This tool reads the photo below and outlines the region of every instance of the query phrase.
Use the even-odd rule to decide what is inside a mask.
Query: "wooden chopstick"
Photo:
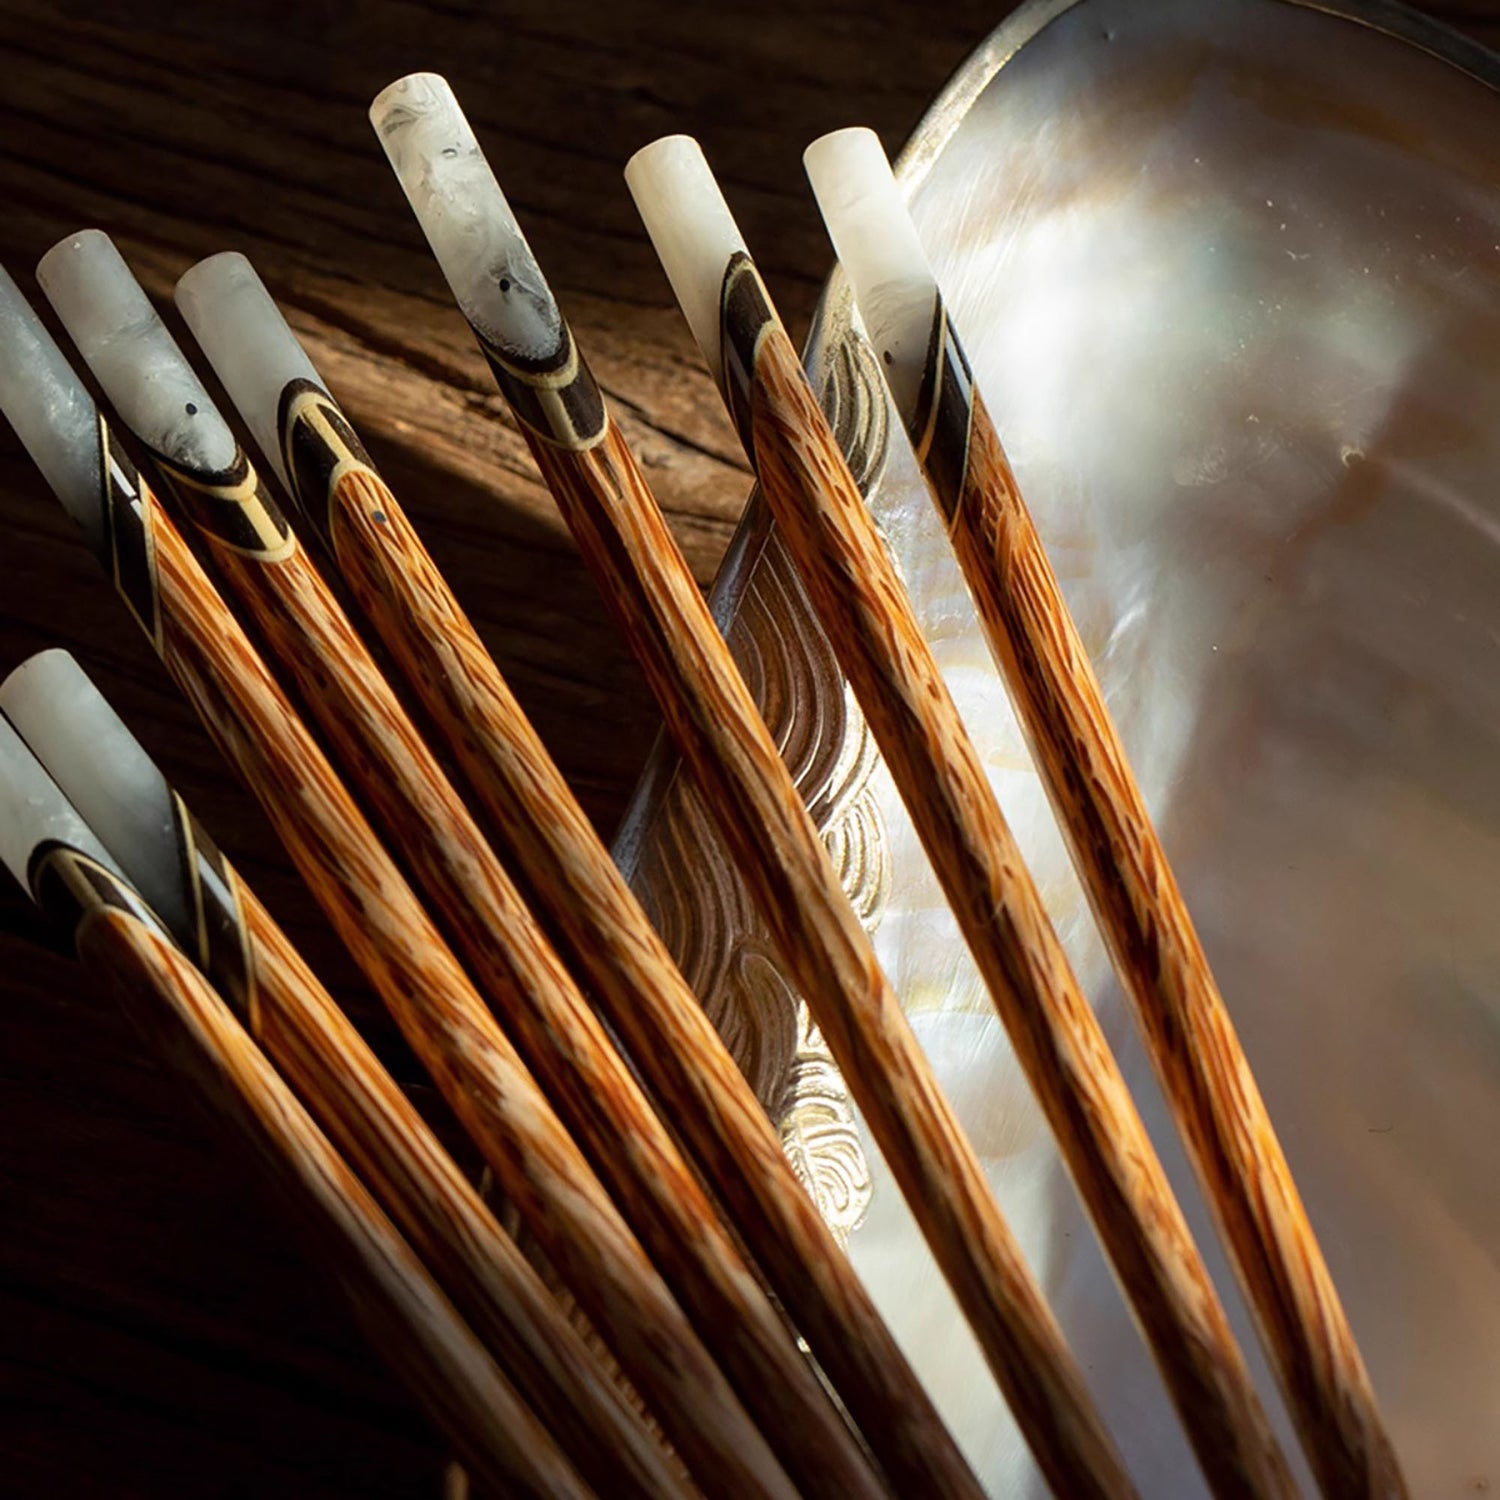
[[[23,662],[0,686],[0,709],[183,949],[194,960],[372,1191],[591,1487],[603,1493],[641,1497],[680,1497],[689,1493],[669,1458],[476,1191],[282,931],[73,658],[55,649]]]
[[[1329,1497],[1397,1497],[1406,1487],[1353,1334],[1228,1012],[1105,703],[1102,691],[983,401],[879,142],[869,131],[844,131],[816,143],[807,153],[810,175],[932,495],[945,522],[995,658],[1000,667],[1166,1095],[1229,1249],[1319,1485]]]
[[[74,933],[78,957],[92,974],[111,988],[138,1029],[196,1090],[214,1118],[231,1131],[295,1214],[324,1269],[331,1273],[365,1334],[461,1455],[470,1472],[493,1494],[583,1498],[591,1493],[470,1331],[411,1250],[208,982],[180,951],[10,725],[0,718],[0,858],[48,915]]]
[[[236,445],[228,484],[190,441],[163,449],[153,438],[175,414],[159,371],[169,367],[193,385],[199,421],[218,413],[113,247],[102,235],[64,240],[43,262],[42,283],[117,407],[127,413],[228,580],[302,697],[452,938],[482,993],[501,1017],[621,1209],[784,1466],[805,1492],[848,1500],[876,1500],[886,1492],[860,1445],[739,1251],[698,1179],[576,983],[556,955],[469,811],[315,566],[282,523],[285,541],[260,553],[228,533],[221,512],[253,495],[243,510],[271,516],[275,508],[244,451]]]
[[[406,517],[244,256],[223,254],[198,264],[178,283],[177,302],[248,426],[280,466],[304,513],[320,519],[344,579],[444,735],[450,751],[567,945],[568,956],[649,1084],[845,1404],[898,1491],[978,1498],[983,1491],[780,1147],[776,1131]]]
[[[1215,1495],[1284,1500],[1295,1488],[1203,1262],[1100,1026],[1076,980],[890,557],[699,148],[684,136],[648,146],[630,165],[633,189],[683,306],[718,313],[694,327],[790,554],[851,685],[1153,1352]]]
[[[664,716],[799,990],[805,996],[894,1174],[1003,1383],[1013,1411],[1059,1493],[1070,1497],[1124,1497],[1134,1493],[1055,1323],[990,1193],[979,1163],[927,1065],[770,736],[662,516],[519,231],[468,132],[455,144],[457,106],[441,80],[423,74],[388,88],[371,110],[380,136],[538,464],[663,709]],[[539,359],[537,328],[546,330],[548,345]]]
[[[59,351],[7,276],[0,279],[0,405],[82,529],[182,691],[258,800],[304,880],[494,1170],[501,1184],[659,1419],[701,1489],[725,1497],[792,1495],[787,1480],[712,1359],[510,1043],[305,726]],[[238,536],[256,535],[270,513],[263,508],[229,520]],[[273,525],[263,533],[266,547],[280,545]]]

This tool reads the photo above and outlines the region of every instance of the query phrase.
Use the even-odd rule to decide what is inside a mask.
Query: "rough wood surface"
[[[460,90],[638,452],[700,581],[708,581],[749,488],[742,460],[619,178],[629,152],[669,129],[700,135],[793,331],[803,328],[830,255],[801,174],[800,151],[823,130],[868,122],[894,151],[953,69],[1010,7],[1010,0],[879,0],[827,9],[784,1],[636,5],[564,0],[542,7],[454,0],[177,5],[161,0],[11,0],[0,12],[7,129],[0,138],[0,256],[27,290],[34,261],[60,236],[90,222],[112,233],[158,300],[193,259],[229,247],[249,253],[336,390],[591,816],[608,833],[643,761],[659,720],[445,290],[364,118],[374,92],[414,66],[444,71]],[[442,1447],[304,1266],[295,1242],[170,1089],[142,1043],[69,962],[34,945],[38,930],[20,898],[3,892],[0,966],[0,1427],[8,1493],[86,1497],[408,1495],[436,1490]],[[296,880],[274,837],[99,581],[96,566],[8,431],[0,431],[0,669],[49,644],[76,652],[401,1079],[419,1074]],[[1500,45],[1498,0],[1451,0],[1435,10]]]

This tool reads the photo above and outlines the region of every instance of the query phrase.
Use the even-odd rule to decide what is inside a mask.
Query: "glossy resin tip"
[[[636,152],[625,169],[626,182],[678,302],[715,380],[723,384],[720,332],[721,296],[726,268],[734,255],[746,253],[746,246],[698,143],[689,136],[667,136]]]
[[[156,766],[77,661],[66,650],[54,649],[30,657],[0,682],[0,712],[9,719],[48,774],[92,830],[129,873],[145,899],[175,931],[188,927],[190,914],[184,908],[179,849],[170,789]]]
[[[64,238],[44,256],[37,269],[38,280],[68,332],[122,420],[151,450],[184,469],[215,474],[232,468],[238,453],[238,443],[111,239],[99,230],[86,230]]]
[[[915,408],[933,330],[937,291],[932,272],[877,135],[869,129],[853,128],[827,134],[806,149],[804,163],[833,245],[849,282],[863,322],[903,417]]]
[[[175,303],[257,445],[285,485],[288,479],[281,450],[279,416],[282,394],[293,381],[306,381],[324,390],[320,376],[248,259],[238,252],[223,252],[196,263],[180,278],[175,288]]]
[[[391,164],[461,310],[482,337],[518,364],[542,366],[554,357],[565,342],[561,315],[510,207],[448,83],[438,75],[423,73],[402,78],[382,91],[371,106],[370,117]]]
[[[28,892],[32,891],[31,874],[38,849],[53,842],[79,850],[113,871],[117,870],[108,854],[11,724],[0,715],[0,861]]]
[[[85,532],[96,551],[103,540],[102,481],[98,410],[94,401],[9,274],[0,267],[0,408],[65,508]]]

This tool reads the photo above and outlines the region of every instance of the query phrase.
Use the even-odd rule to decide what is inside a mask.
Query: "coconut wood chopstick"
[[[567,953],[683,1139],[899,1492],[978,1498],[983,1492],[781,1149],[776,1131],[429,555],[247,260],[231,252],[198,263],[177,284],[178,304],[244,420],[307,514],[317,520],[355,597],[440,728],[457,763],[567,944]]]
[[[284,525],[275,555],[258,554],[224,535],[218,514],[242,498],[267,518],[280,518],[257,474],[109,239],[88,231],[64,240],[44,257],[38,278],[118,412],[148,448],[227,579],[294,681],[356,787],[362,791],[476,980],[593,1164],[789,1474],[810,1494],[874,1500],[885,1492],[858,1443],[720,1220],[715,1207],[583,994],[548,942],[486,838],[307,553]],[[197,411],[184,425],[179,395]]]
[[[601,1492],[642,1498],[689,1494],[664,1451],[467,1179],[281,930],[73,658],[54,649],[29,659],[0,684],[0,709],[182,948],[209,979],[381,1203],[591,1487]]]
[[[1151,1348],[1212,1489],[1219,1497],[1289,1497],[1295,1488],[1206,1269],[1103,1033],[1076,980],[881,537],[697,143],[679,135],[645,148],[626,170],[646,225],[738,430],[775,520],[864,713]]]
[[[894,398],[949,535],[1124,987],[1131,996],[1150,1056],[1225,1238],[1320,1487],[1329,1497],[1396,1497],[1406,1488],[1358,1348],[1237,1035],[1107,709],[1099,684],[1002,448],[878,139],[868,130],[848,130],[824,137],[806,153],[809,175]]]
[[[760,909],[1011,1401],[1013,1410],[1056,1489],[1071,1500],[1134,1493],[1049,1310],[1021,1257],[950,1106],[941,1094],[787,771],[670,532],[469,132],[457,143],[430,126],[458,110],[442,80],[422,74],[391,86],[376,101],[371,116],[440,263],[596,579],[636,651],[672,731]]]
[[[364,1333],[459,1452],[470,1472],[494,1494],[579,1498],[591,1494],[397,1232],[261,1053],[224,1001],[169,938],[157,919],[8,723],[0,717],[0,859],[47,914],[73,932],[79,959],[111,988],[137,1028],[195,1089],[214,1117],[233,1132],[297,1217],[324,1268],[333,1274]]]
[[[0,406],[92,546],[183,692],[258,800],[310,889],[495,1172],[497,1179],[659,1420],[700,1487],[713,1496],[791,1496],[791,1487],[691,1326],[392,860],[54,343],[8,277],[0,273]],[[247,495],[244,504],[224,503],[218,521],[245,545],[275,549],[291,538],[271,511]]]

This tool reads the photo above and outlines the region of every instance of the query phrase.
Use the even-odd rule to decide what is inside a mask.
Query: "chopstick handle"
[[[580,1472],[600,1493],[663,1500],[692,1493],[659,1443],[478,1194],[252,892],[241,885],[241,903],[259,998],[257,1038],[316,1111],[348,1159],[377,1192],[484,1342],[493,1350]]]
[[[162,596],[170,599],[165,658],[211,731],[226,746],[355,958],[378,985],[394,1016],[474,1139],[645,1397],[669,1426],[669,1435],[701,1485],[723,1485],[723,1494],[780,1496],[786,1483],[723,1377],[504,1033],[351,800],[348,793],[242,633],[224,630],[230,614],[159,507],[155,507],[156,551]],[[288,787],[298,792],[295,811],[285,806]]]
[[[567,942],[573,960],[724,1205],[898,1491],[922,1485],[953,1499],[980,1500],[979,1484],[852,1267],[788,1163],[773,1125],[456,600],[388,487],[371,468],[347,461],[338,466],[327,496],[330,536],[345,579],[442,731],[468,782]],[[299,446],[289,432],[282,441],[288,452]]]
[[[323,1265],[332,1272],[363,1331],[454,1446],[470,1473],[490,1492],[554,1500],[591,1494],[380,1210],[200,973],[161,933],[119,908],[102,904],[85,914],[77,932],[78,955],[94,973],[113,988],[136,1025],[193,1085],[217,1117],[240,1139],[307,1229]]]
[[[722,1427],[740,1429],[726,1452],[720,1443],[703,1482],[781,1480],[744,1407],[809,1492],[843,1500],[879,1500],[884,1491],[856,1438],[719,1220],[714,1206],[579,988],[556,955],[469,811],[192,368],[108,236],[89,230],[58,243],[42,260],[37,274],[60,316],[248,611],[400,855],[472,974],[476,985],[412,1005],[404,992],[393,1002],[420,1054],[462,1119],[477,1124],[476,1096],[486,1094],[489,1108],[480,1142],[516,1193],[535,1188],[532,1171],[515,1163],[511,1138],[528,1128],[556,1135],[564,1120],[595,1167],[592,1183],[579,1162],[572,1199],[594,1198],[592,1216],[573,1222],[557,1161],[551,1163],[554,1185],[533,1227],[601,1328],[612,1324],[639,1347],[666,1336],[694,1373],[692,1407],[672,1410],[674,1440],[685,1454],[701,1441],[702,1415],[717,1407]],[[618,1208],[616,1251],[637,1250],[632,1300],[611,1294],[581,1238]],[[560,1115],[551,1114],[510,1046],[511,1036]],[[424,1022],[441,1006],[450,1022],[441,1043]],[[473,1064],[482,1048],[496,1064],[485,1077]],[[656,1291],[649,1319],[641,1297]]]
[[[683,705],[667,717],[799,989],[805,996],[976,1337],[1039,1466],[1058,1497],[1134,1494],[1133,1486],[1058,1325],[1022,1255],[953,1108],[944,1097],[843,891],[794,784],[676,549],[660,543],[627,549],[655,620],[635,629],[652,682]],[[894,686],[888,711],[871,721],[887,752],[915,772],[903,789],[926,796],[931,773],[908,754],[942,681],[917,677],[927,649],[916,627],[900,617],[901,586],[888,566],[867,575],[860,564],[885,562],[872,532],[839,528],[848,513],[864,515],[857,489],[696,141],[676,135],[642,148],[626,168],[626,178],[677,297],[773,508],[807,480],[808,516],[788,505],[788,520],[807,523],[786,536],[803,564],[827,556],[839,577],[822,600],[835,625],[846,618],[838,592],[850,596],[859,649],[853,663],[873,665],[854,687]],[[592,488],[615,525],[617,552],[627,510],[633,524],[666,532],[660,513],[634,470],[628,487],[596,481]],[[658,646],[681,640],[676,662],[652,676]],[[843,513],[822,509],[824,490],[837,486]],[[595,462],[593,451],[569,457],[575,468]],[[667,594],[678,618],[664,620]]]
[[[1136,1493],[1092,1405],[1076,1366],[997,1206],[976,1157],[910,1029],[897,997],[881,971],[808,813],[629,448],[611,421],[602,440],[580,453],[533,440],[532,454],[570,524],[584,557],[631,642],[676,741],[799,990],[805,995],[908,1202],[986,1354],[1056,1494],[1072,1500],[1120,1500]]]
[[[1135,1006],[1148,1049],[1257,1316],[1305,1449],[1328,1496],[1395,1497],[1405,1488],[1357,1349],[1268,1118],[1053,571],[1018,490],[903,195],[874,131],[852,127],[823,136],[804,153],[808,174],[892,398],[953,544],[985,630],[1124,985]]]
[[[1205,1474],[1219,1497],[1293,1497],[1296,1489],[1189,1229],[1105,1036],[1076,979],[890,557],[782,327],[772,320],[756,336],[747,412],[754,459],[770,507],[859,702],[1107,1252],[1152,1349]]]
[[[0,683],[0,713],[181,947],[209,979],[438,1278],[463,1315],[592,1486],[634,1500],[657,1500],[684,1492],[669,1457],[618,1384],[624,1377],[587,1345],[547,1286],[282,930],[74,658],[61,649],[35,654]]]
[[[300,718],[141,475],[99,415],[99,484],[88,529],[107,571],[208,731],[256,796],[309,888],[496,1172],[507,1192],[560,1264],[643,1396],[670,1429],[670,1438],[700,1485],[728,1497],[785,1496],[788,1483],[733,1392],[512,1046]]]
[[[1156,1070],[1239,1271],[1321,1488],[1327,1496],[1400,1497],[1407,1492],[1365,1365],[1241,1044],[1113,723],[1098,681],[982,399],[976,390],[964,477],[946,504],[953,544],[1120,977],[1135,1007]]]
[[[546,939],[506,871],[305,549],[298,547],[272,558],[248,553],[211,532],[206,536],[220,570],[257,622],[274,658],[291,674],[324,732],[452,937],[480,990],[549,1094],[688,1316],[677,1323],[684,1340],[695,1333],[732,1382],[774,1452],[807,1495],[836,1500],[879,1500],[886,1492],[861,1446],[732,1240],[713,1203],[586,998]],[[581,1290],[575,1248],[556,1235],[544,1242],[577,1293]]]

